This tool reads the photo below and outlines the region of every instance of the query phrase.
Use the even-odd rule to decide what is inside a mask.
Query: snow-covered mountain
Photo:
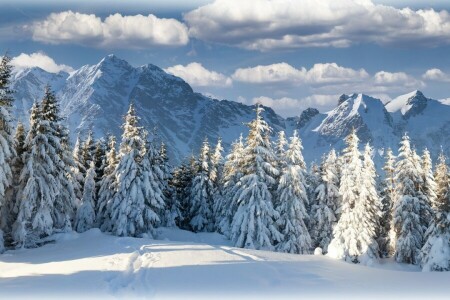
[[[42,97],[44,86],[50,84],[61,101],[61,108],[72,130],[73,139],[79,132],[84,133],[91,128],[98,137],[108,132],[120,136],[122,119],[130,102],[135,103],[143,125],[150,129],[157,128],[158,137],[167,144],[172,158],[176,161],[198,150],[202,141],[207,138],[214,144],[219,136],[223,138],[226,147],[242,133],[248,132],[245,124],[254,117],[254,107],[232,101],[212,99],[196,92],[182,79],[166,73],[158,67],[150,64],[139,67],[135,67],[113,55],[109,55],[95,65],[87,65],[69,74],[62,72],[56,74],[50,73],[38,68],[32,68],[15,73],[13,86],[16,91],[15,116],[26,123],[29,110],[33,101]],[[266,108],[265,117],[275,131],[283,129],[290,135],[294,129],[299,129],[304,145],[304,154],[307,161],[319,160],[322,154],[334,147],[339,150],[343,145],[343,138],[355,127],[363,144],[369,142],[377,149],[376,161],[381,161],[381,155],[386,147],[391,147],[395,150],[402,135],[407,131],[419,152],[427,146],[435,157],[441,147],[450,155],[450,107],[448,101],[427,99],[419,90],[409,94],[398,97],[385,105],[378,99],[362,94],[343,95],[335,101],[338,107],[324,114],[313,108],[305,110],[300,116],[285,119],[279,116],[270,108]]]

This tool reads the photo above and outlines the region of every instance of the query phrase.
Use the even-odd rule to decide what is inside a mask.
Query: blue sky
[[[184,1],[166,0],[156,1],[110,0],[46,1],[0,0],[0,51],[8,50],[17,68],[36,65],[53,72],[76,69],[85,64],[93,64],[112,52],[136,66],[151,63],[185,79],[196,90],[220,99],[227,99],[251,104],[258,101],[270,106],[284,116],[298,115],[306,107],[317,107],[323,112],[336,106],[338,95],[344,93],[363,92],[380,98],[384,101],[416,89],[422,90],[427,96],[438,99],[450,97],[450,1],[432,1],[310,0],[220,0]]]

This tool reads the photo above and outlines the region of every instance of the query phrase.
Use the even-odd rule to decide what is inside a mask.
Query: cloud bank
[[[204,68],[200,63],[194,62],[185,66],[181,65],[176,65],[172,67],[165,69],[166,72],[174,75],[180,77],[193,86],[201,87],[208,86],[223,87],[227,87],[232,85],[232,80],[228,77],[223,74],[213,71]]]
[[[11,65],[17,70],[25,69],[32,67],[38,67],[48,72],[55,73],[62,71],[68,72],[72,72],[73,68],[69,66],[62,64],[57,64],[52,58],[41,52],[29,54],[22,53],[11,60]]]
[[[265,51],[282,48],[321,47],[348,47],[354,44],[363,43],[372,43],[382,45],[395,45],[434,46],[450,44],[450,14],[446,11],[436,11],[432,9],[414,11],[408,8],[399,9],[389,6],[375,4],[369,0],[301,0],[248,0],[244,1],[232,0],[217,0],[212,3],[200,7],[185,14],[184,19],[189,27],[189,34],[193,37],[201,40],[235,46],[247,49]]]
[[[169,19],[159,18],[151,14],[147,16],[142,15],[124,16],[118,13],[108,16],[103,20],[99,17],[93,14],[86,14],[69,11],[51,14],[44,20],[35,22],[24,27],[31,32],[33,40],[53,44],[63,44],[70,43],[103,48],[143,48],[155,46],[178,46],[187,44],[189,40],[187,27],[182,23],[174,19]]]

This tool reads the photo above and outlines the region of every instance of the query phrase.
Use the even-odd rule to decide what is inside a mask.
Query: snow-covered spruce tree
[[[218,225],[222,217],[220,211],[223,205],[224,200],[223,193],[223,179],[224,159],[222,155],[223,150],[221,137],[219,138],[215,147],[211,155],[211,167],[210,178],[213,184],[213,211],[215,227],[216,230],[219,230]]]
[[[316,190],[319,185],[320,175],[320,169],[316,162],[312,162],[310,166],[310,168],[306,175],[306,187],[307,191],[308,199],[315,199],[316,194]],[[311,214],[311,207],[312,203],[308,202],[307,204],[306,202],[306,208],[308,213]],[[311,224],[307,224],[308,228],[310,228]]]
[[[450,176],[448,167],[446,163],[446,158],[442,150],[438,158],[438,163],[436,166],[435,174],[434,175],[436,187],[436,195],[435,200],[432,204],[433,209],[436,211],[442,206],[442,203],[445,203],[445,198],[448,193],[450,188],[449,183],[450,185]]]
[[[424,233],[423,244],[426,240],[427,232],[432,220],[432,215],[431,204],[427,196],[425,188],[425,173],[423,167],[423,163],[421,157],[417,153],[415,149],[412,150],[413,162],[415,167],[417,171],[420,175],[420,180],[416,183],[418,183],[417,191],[418,189],[418,196],[420,204],[420,214],[419,212],[420,222],[421,226]]]
[[[423,244],[425,231],[420,222],[421,205],[420,201],[421,193],[418,186],[422,183],[421,172],[417,168],[414,161],[414,155],[411,149],[409,137],[405,134],[402,139],[399,150],[398,161],[396,164],[396,181],[397,185],[395,194],[396,198],[394,202],[393,211],[393,229],[395,233],[395,261],[403,263],[418,264],[420,250]]]
[[[217,208],[216,221],[216,227],[218,231],[230,238],[230,229],[231,223],[238,206],[234,199],[235,192],[239,189],[240,183],[240,179],[243,175],[243,170],[242,166],[244,153],[244,146],[242,134],[241,134],[238,140],[232,143],[230,152],[227,156],[224,166],[222,192],[222,200]]]
[[[434,209],[434,219],[432,229],[424,246],[421,251],[421,264],[423,271],[450,271],[450,181],[448,173],[448,169],[445,162],[445,157],[442,152],[439,157],[439,162],[436,168],[436,178],[437,192],[433,207]]]
[[[8,194],[12,198],[13,193],[9,192],[12,188],[13,178],[10,165],[11,159],[15,156],[10,117],[10,109],[14,100],[12,96],[13,92],[10,86],[12,67],[10,63],[11,59],[8,55],[4,55],[1,59],[0,64],[0,218],[6,217],[8,213],[7,204],[11,199],[6,199]],[[2,226],[0,229],[0,253],[2,252],[4,247],[3,243],[3,224],[0,223]]]
[[[90,163],[95,160],[95,151],[96,147],[94,139],[92,130],[89,130],[86,140],[83,143],[81,149],[81,161],[83,164],[84,169],[87,171],[90,167]]]
[[[41,108],[38,103],[34,103],[30,116],[30,128],[25,141],[25,147],[26,151],[24,155],[25,166],[21,172],[20,183],[21,197],[19,200],[18,212],[17,217],[13,226],[12,236],[15,244],[19,247],[33,247],[39,244],[41,238],[51,235],[54,231],[54,221],[52,217],[54,209],[54,204],[59,193],[60,185],[58,180],[57,167],[60,163],[60,159],[57,149],[54,148],[55,145],[60,146],[54,130],[49,124],[49,122],[43,119]]]
[[[384,178],[380,185],[380,196],[382,203],[382,215],[380,219],[380,230],[377,239],[381,257],[388,257],[393,255],[395,243],[390,243],[395,240],[395,235],[392,227],[391,229],[393,203],[395,200],[396,181],[395,183],[395,168],[396,158],[393,154],[392,150],[388,148],[385,155],[385,163],[383,168],[384,172]]]
[[[6,224],[3,224],[1,228],[6,228],[10,233],[10,228],[14,221],[17,216],[19,202],[21,191],[19,188],[20,180],[20,174],[24,166],[23,154],[25,153],[25,144],[26,132],[23,124],[19,122],[16,128],[16,132],[14,138],[14,143],[15,155],[12,160],[11,167],[12,172],[13,176],[13,187],[12,191],[14,194],[7,198],[7,207],[5,207],[5,213],[8,214],[4,217],[2,222],[6,222]]]
[[[198,170],[193,179],[190,189],[190,212],[191,218],[190,223],[191,227],[195,232],[204,231],[213,231],[214,227],[213,205],[214,189],[213,183],[210,177],[211,163],[211,157],[209,144],[206,138],[202,146],[198,160]]]
[[[366,242],[371,250],[371,257],[379,257],[379,246],[375,239],[380,235],[380,219],[382,215],[382,203],[378,193],[376,180],[377,174],[372,158],[373,154],[373,148],[367,143],[365,146],[363,156],[363,165],[361,181],[361,191],[360,196],[364,202],[363,209],[361,216],[364,220],[365,225],[363,231],[366,236]],[[372,254],[376,252],[376,255]]]
[[[333,238],[328,247],[328,255],[333,258],[342,259],[356,263],[370,263],[370,260],[378,257],[378,248],[376,245],[374,228],[368,220],[373,214],[367,210],[367,201],[369,194],[365,190],[363,182],[370,181],[370,177],[364,178],[362,172],[362,163],[358,146],[359,140],[354,129],[345,139],[347,146],[343,152],[343,161],[341,182],[339,192],[342,196],[341,207],[341,216],[333,231]]]
[[[185,229],[189,229],[189,224],[185,221],[188,219],[189,211],[189,201],[188,203],[189,195],[189,190],[193,177],[190,166],[188,162],[184,161],[181,165],[173,170],[169,183],[171,191],[172,202],[178,203],[179,207],[180,214],[179,218],[175,218],[176,225],[180,228]]]
[[[106,159],[107,143],[105,139],[103,138],[99,138],[95,143],[95,148],[93,160],[95,165],[95,181],[96,185],[95,186],[96,196],[98,199],[98,194],[101,180],[102,180],[104,174],[104,170],[106,166]]]
[[[422,168],[422,183],[421,188],[424,198],[424,202],[421,214],[425,216],[423,224],[424,228],[426,227],[425,236],[425,240],[427,239],[428,235],[432,230],[433,220],[434,216],[432,206],[436,199],[436,185],[434,176],[433,172],[432,161],[429,150],[425,148],[423,152],[421,170]]]
[[[95,209],[96,219],[96,223],[99,228],[103,231],[109,231],[111,227],[111,219],[108,212],[116,191],[115,170],[118,163],[118,158],[116,148],[116,139],[114,135],[108,135],[108,143],[106,155],[106,166],[105,166],[102,179],[100,183],[97,202],[97,205]]]
[[[289,144],[286,138],[285,132],[283,131],[279,131],[277,137],[277,139],[275,145],[275,154],[277,158],[278,164],[278,168],[280,169],[284,167],[285,166],[285,162],[284,160],[287,148]]]
[[[88,169],[85,180],[84,185],[83,195],[81,205],[78,209],[76,215],[75,230],[80,233],[84,232],[94,227],[95,217],[94,205],[96,196],[95,189],[95,174],[96,167],[94,162],[91,162],[90,168]]]
[[[303,147],[296,131],[295,130],[287,150],[283,155],[283,160],[285,163],[281,171],[278,188],[276,194],[276,203],[278,203],[277,209],[279,216],[277,223],[283,236],[282,240],[276,247],[278,251],[291,253],[308,254],[311,250],[312,244],[309,232],[304,221],[309,219],[305,206],[308,201],[305,184],[305,165],[302,153]]]
[[[274,246],[281,241],[283,237],[277,228],[275,220],[279,218],[279,213],[274,209],[270,188],[276,184],[274,177],[278,176],[279,172],[275,167],[276,162],[276,158],[272,149],[269,137],[271,129],[262,116],[263,106],[257,105],[256,110],[256,118],[248,124],[249,128],[249,134],[247,138],[247,144],[244,150],[242,166],[243,170],[243,176],[242,176],[233,200],[238,206],[231,225],[231,239],[236,247],[242,247],[254,249],[274,249]]]
[[[109,214],[111,222],[111,230],[114,235],[121,236],[141,236],[145,234],[153,235],[153,229],[160,221],[157,212],[163,209],[164,203],[161,197],[154,189],[155,184],[154,182],[155,178],[152,172],[151,163],[147,154],[146,141],[141,137],[146,137],[147,133],[138,125],[138,118],[135,112],[134,106],[130,105],[123,127],[122,141],[120,147],[120,155],[118,164],[114,172],[116,185],[116,192],[112,201]]]
[[[316,196],[311,209],[311,236],[313,240],[313,246],[321,248],[323,253],[327,253],[328,246],[331,241],[333,235],[332,230],[337,221],[336,214],[339,202],[339,191],[336,164],[337,158],[335,150],[333,148],[324,159],[320,167],[321,172],[321,176],[319,180],[319,184],[316,190]]]
[[[60,114],[59,104],[54,93],[48,85],[45,87],[44,97],[41,104],[42,120],[46,121],[54,134],[55,138],[47,140],[52,145],[60,159],[58,165],[55,165],[55,172],[59,187],[59,191],[54,204],[54,209],[52,212],[52,216],[54,223],[54,228],[59,231],[70,231],[75,208],[78,203],[76,199],[74,187],[72,183],[74,180],[74,176],[72,170],[74,163],[70,149],[68,128],[63,124],[63,120]]]
[[[72,154],[72,156],[74,163],[72,167],[72,173],[74,177],[73,183],[75,192],[76,200],[77,198],[80,202],[82,198],[83,187],[85,175],[87,170],[84,168],[84,164],[82,156],[82,143],[80,139],[80,135],[78,134],[74,148]]]
[[[181,204],[174,195],[175,192],[173,187],[168,183],[172,181],[172,176],[171,167],[169,163],[169,158],[167,154],[167,148],[165,143],[161,143],[158,153],[157,160],[158,164],[158,168],[160,171],[158,178],[159,178],[159,184],[163,198],[164,202],[166,203],[165,207],[162,211],[161,216],[163,225],[169,227],[176,227],[182,217],[181,210]]]

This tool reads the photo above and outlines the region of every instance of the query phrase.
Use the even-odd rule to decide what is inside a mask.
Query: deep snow
[[[73,233],[52,236],[55,242],[36,249],[10,250],[0,256],[0,298],[61,298],[102,298],[198,298],[269,298],[273,299],[288,298],[320,298],[331,295],[333,299],[352,297],[377,298],[382,295],[386,298],[405,298],[414,299],[426,295],[435,299],[450,294],[450,273],[424,273],[414,266],[396,264],[390,261],[383,261],[378,265],[370,267],[341,262],[324,256],[286,254],[233,248],[223,236],[213,233],[196,234],[176,229],[160,228],[158,232],[158,240],[116,237],[101,233],[97,228],[81,234]]]

